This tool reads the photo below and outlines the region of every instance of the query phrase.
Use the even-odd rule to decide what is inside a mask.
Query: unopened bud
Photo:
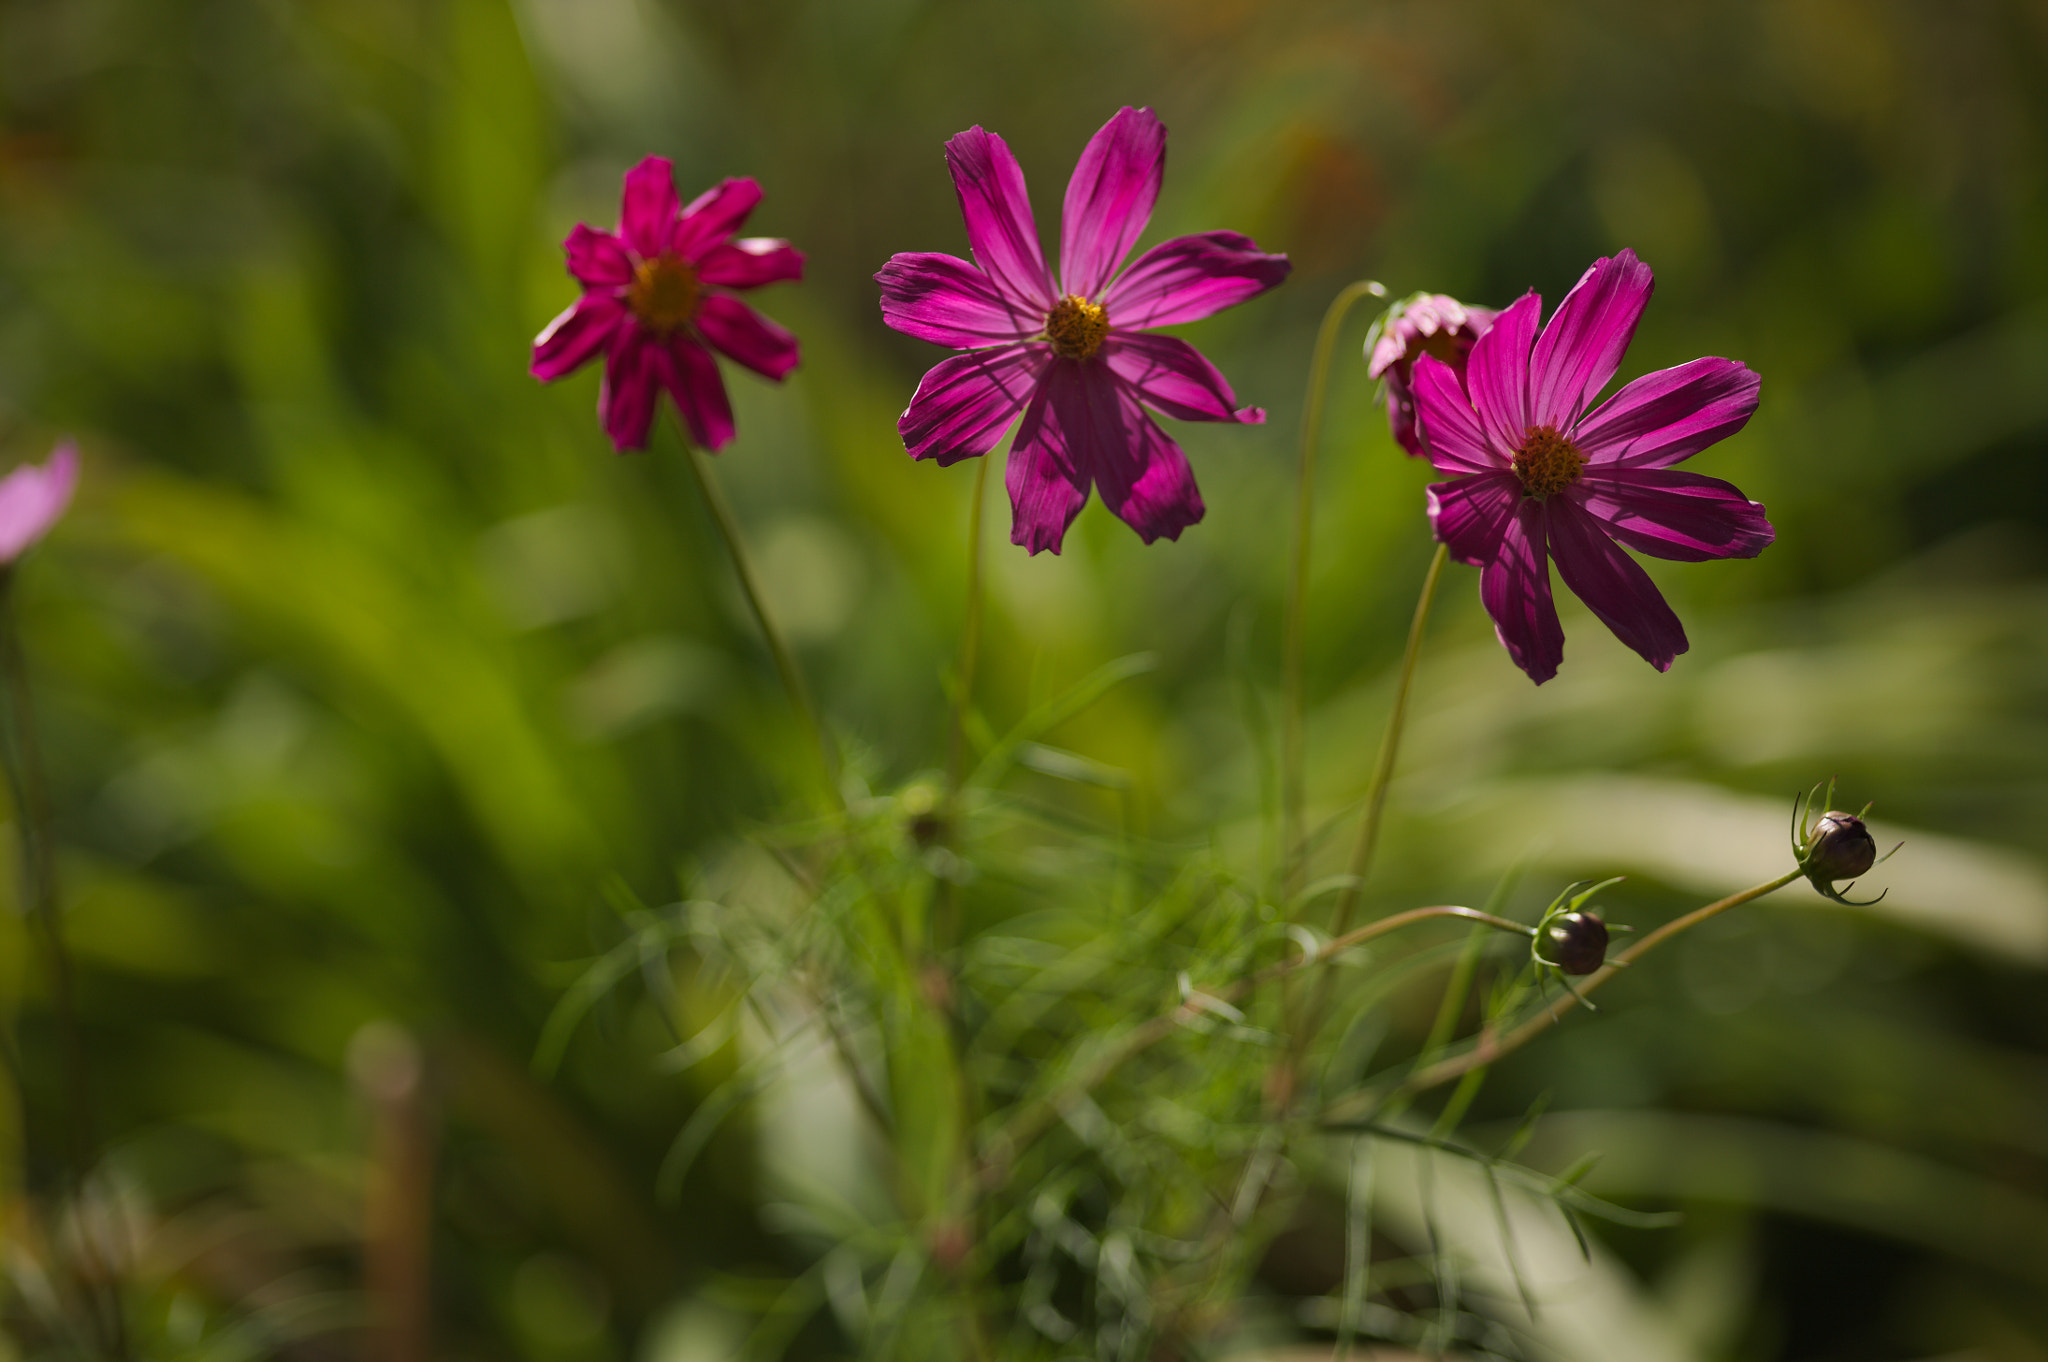
[[[1830,810],[1817,821],[1805,854],[1803,868],[1810,877],[1831,882],[1859,877],[1871,869],[1876,859],[1876,845],[1863,820],[1854,814]]]
[[[1604,964],[1609,938],[1608,930],[1601,918],[1591,912],[1575,911],[1554,917],[1547,930],[1551,961],[1565,974],[1581,976],[1593,973]]]

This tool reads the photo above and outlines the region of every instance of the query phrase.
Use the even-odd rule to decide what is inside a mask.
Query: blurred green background
[[[896,250],[966,251],[941,144],[976,122],[1011,142],[1048,234],[1075,154],[1118,105],[1150,104],[1172,131],[1166,190],[1147,240],[1227,226],[1296,261],[1284,289],[1185,331],[1271,419],[1263,428],[1177,427],[1211,509],[1178,543],[1148,547],[1092,504],[1057,559],[1009,548],[995,495],[983,704],[998,726],[1110,659],[1150,649],[1160,665],[1060,731],[1060,745],[1132,773],[1138,817],[1159,838],[1216,839],[1256,870],[1265,782],[1243,694],[1272,699],[1302,371],[1324,303],[1360,274],[1501,306],[1532,287],[1554,304],[1594,257],[1633,245],[1659,285],[1622,377],[1713,353],[1760,371],[1764,405],[1746,432],[1691,463],[1767,504],[1780,540],[1756,562],[1648,566],[1687,622],[1694,648],[1660,678],[1569,602],[1564,671],[1537,691],[1494,644],[1469,570],[1452,567],[1427,655],[1375,905],[1477,900],[1519,859],[1527,914],[1567,879],[1627,872],[1609,914],[1643,924],[1778,872],[1791,793],[1833,773],[1901,852],[1877,909],[1841,909],[1798,886],[1682,942],[1499,1073],[1474,1117],[1507,1121],[1549,1091],[1537,1162],[1607,1151],[1589,1186],[1632,1204],[1685,1209],[1681,1228],[1613,1234],[1631,1357],[2048,1359],[2048,40],[2048,8],[2028,0],[1433,0],[1380,4],[1219,0],[0,0],[0,453],[20,462],[75,434],[87,461],[78,506],[23,572],[23,620],[38,687],[111,1201],[126,1219],[167,1356],[353,1357],[381,1077],[423,1055],[437,1150],[430,1209],[436,1357],[693,1361],[720,1357],[810,1251],[780,1229],[794,1163],[859,1157],[790,1138],[801,1093],[741,1113],[672,1201],[654,1195],[657,1165],[706,1081],[655,1072],[635,1013],[599,1011],[551,1077],[531,1065],[546,1017],[586,960],[619,940],[618,901],[658,901],[786,805],[807,759],[672,440],[617,458],[596,428],[594,371],[545,389],[525,376],[531,337],[574,296],[558,245],[573,223],[614,224],[620,172],[648,152],[672,157],[684,196],[734,173],[766,188],[749,231],[788,237],[809,255],[807,280],[754,298],[804,339],[804,366],[780,389],[728,368],[741,436],[717,464],[822,705],[870,780],[890,788],[940,765],[972,471],[912,465],[893,424],[936,351],[883,328],[870,276]],[[1317,817],[1339,815],[1363,788],[1428,543],[1420,467],[1393,448],[1358,359],[1359,321],[1340,348],[1315,531],[1309,786]],[[59,1086],[47,988],[11,915],[0,974],[24,1069],[0,1136],[16,1245],[55,1189]],[[1316,1268],[1275,1260],[1270,1289],[1316,1291]],[[9,1269],[19,1318],[35,1256],[17,1246]]]

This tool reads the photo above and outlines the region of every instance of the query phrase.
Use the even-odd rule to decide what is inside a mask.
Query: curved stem
[[[1568,992],[1499,1039],[1482,1038],[1470,1050],[1419,1070],[1397,1086],[1393,1095],[1404,1096],[1425,1091],[1487,1065],[1516,1050],[1558,1021],[1564,1014],[1630,964],[1668,940],[1729,909],[1766,895],[1802,877],[1796,868],[1781,877],[1730,896],[1690,912],[1648,934],[1576,985],[1576,993]]]
[[[790,650],[765,609],[754,573],[729,504],[712,475],[706,455],[679,425],[678,432],[702,498],[722,537],[746,601],[775,664],[788,698],[820,759],[829,800],[836,809],[844,810],[844,797],[840,789],[837,757],[817,717]]]
[[[1303,411],[1292,568],[1284,624],[1283,653],[1282,833],[1281,844],[1284,894],[1292,898],[1301,873],[1304,799],[1304,655],[1317,444],[1326,400],[1330,362],[1341,324],[1353,305],[1363,296],[1385,297],[1385,288],[1376,281],[1360,280],[1338,292],[1325,312],[1313,351]]]
[[[947,775],[948,798],[956,799],[965,777],[967,754],[966,723],[973,696],[983,609],[982,572],[982,549],[985,490],[990,459],[986,454],[980,459],[972,493],[968,531],[968,563],[967,596],[960,657],[952,708]]]
[[[1368,788],[1363,816],[1349,867],[1349,880],[1340,896],[1332,920],[1332,932],[1341,936],[1348,928],[1374,858],[1389,784],[1395,769],[1417,662],[1434,598],[1448,554],[1447,544],[1439,544],[1428,568],[1408,634],[1391,710]]]
[[[995,1157],[1010,1160],[1057,1119],[1075,1099],[1094,1089],[1128,1061],[1157,1044],[1215,1004],[1231,1004],[1265,983],[1321,965],[1365,942],[1416,923],[1443,918],[1467,920],[1528,936],[1532,928],[1487,912],[1456,905],[1432,905],[1390,915],[1327,942],[1316,951],[1275,963],[1241,978],[1218,992],[1194,992],[1178,1007],[1139,1026],[1080,1075],[1031,1106],[991,1143]],[[993,1165],[984,1168],[983,1181],[987,1185]]]

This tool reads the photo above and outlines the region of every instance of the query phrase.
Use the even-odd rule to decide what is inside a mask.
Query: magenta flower
[[[1462,382],[1473,343],[1491,327],[1498,314],[1495,309],[1465,305],[1446,295],[1418,293],[1393,305],[1368,349],[1368,376],[1383,379],[1388,417],[1393,438],[1411,456],[1425,455],[1416,429],[1412,385],[1413,363],[1425,352],[1450,365]]]
[[[1142,329],[1199,319],[1264,292],[1284,280],[1291,264],[1238,233],[1219,231],[1168,240],[1121,268],[1152,212],[1163,180],[1166,132],[1150,110],[1125,107],[1090,140],[1070,180],[1063,209],[1060,280],[1056,283],[1043,258],[1021,170],[1003,139],[977,126],[954,137],[945,148],[976,263],[937,253],[898,253],[878,274],[885,322],[897,331],[965,351],[928,371],[898,425],[909,454],[946,464],[989,453],[1021,409],[1023,415],[1007,461],[1006,481],[1013,507],[1013,543],[1056,552],[1094,485],[1108,508],[1149,542],[1200,521],[1205,509],[1182,450],[1153,422],[1153,410],[1179,419],[1260,423],[1264,411],[1238,407],[1230,384],[1192,345]]]
[[[68,440],[58,445],[44,465],[21,464],[0,481],[0,570],[10,565],[46,534],[66,509],[76,485],[80,463],[75,445]]]
[[[680,208],[669,159],[649,155],[625,175],[620,225],[616,235],[579,224],[564,242],[569,271],[583,286],[583,295],[536,338],[530,372],[545,382],[562,377],[602,353],[606,367],[598,405],[603,427],[618,450],[645,448],[659,392],[669,392],[696,443],[712,451],[723,447],[735,433],[731,411],[713,349],[777,382],[798,364],[798,340],[734,296],[735,291],[802,277],[803,257],[784,240],[732,237],[762,196],[753,178],[728,179]]]
[[[1681,561],[1755,556],[1775,538],[1763,508],[1725,481],[1670,469],[1742,427],[1758,405],[1759,378],[1738,361],[1708,357],[1635,379],[1594,411],[1586,410],[1615,373],[1653,288],[1652,271],[1628,250],[1594,263],[1537,336],[1541,298],[1531,291],[1503,312],[1472,348],[1463,384],[1450,366],[1428,354],[1416,361],[1413,376],[1420,432],[1436,470],[1455,479],[1429,487],[1429,511],[1437,536],[1458,560],[1482,567],[1481,598],[1513,660],[1538,684],[1556,674],[1564,640],[1548,582],[1552,558],[1565,582],[1618,637],[1661,671],[1689,646],[1683,627],[1646,573],[1618,546]]]

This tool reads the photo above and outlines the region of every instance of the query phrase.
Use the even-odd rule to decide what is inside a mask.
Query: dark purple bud
[[[1859,877],[1871,869],[1876,859],[1876,844],[1861,817],[1846,812],[1830,811],[1821,816],[1815,827],[1802,865],[1809,876],[1831,882]]]
[[[1576,976],[1591,974],[1604,964],[1609,937],[1608,929],[1600,917],[1590,912],[1579,911],[1561,915],[1553,919],[1547,931],[1551,960],[1563,973]]]

